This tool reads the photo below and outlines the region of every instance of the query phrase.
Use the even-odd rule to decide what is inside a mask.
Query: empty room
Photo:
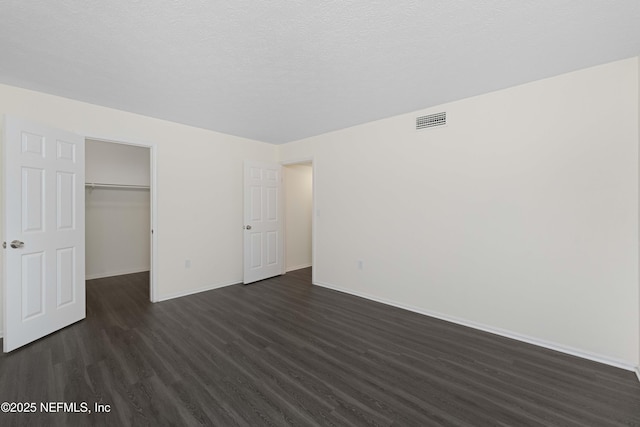
[[[617,426],[640,425],[640,4],[637,0],[333,1],[84,1],[0,0],[0,215],[2,248],[0,310],[0,425],[217,426]]]

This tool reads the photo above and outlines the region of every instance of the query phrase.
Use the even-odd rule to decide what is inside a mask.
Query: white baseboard
[[[310,263],[306,263],[308,264],[303,264],[286,268],[286,272],[288,272],[306,268],[310,267],[313,265]]]
[[[100,273],[90,274],[85,274],[85,280],[90,280],[103,278],[123,275],[143,272],[147,272],[151,269],[148,267],[140,267],[142,268],[137,268],[117,271],[113,272]]]
[[[402,304],[393,301],[362,293],[349,290],[324,282],[313,282],[313,284],[385,304],[442,320],[509,338],[585,359],[601,363],[630,371],[635,371],[640,380],[640,373],[636,367],[625,361],[597,354],[529,336],[502,329],[489,326],[436,312]]]
[[[182,297],[199,293],[220,288],[237,284],[242,282],[235,281],[233,282],[210,285],[198,288],[191,290],[183,291],[161,296],[156,300],[159,302]]]

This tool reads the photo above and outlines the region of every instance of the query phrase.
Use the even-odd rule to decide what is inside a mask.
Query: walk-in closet
[[[150,148],[86,139],[85,197],[86,220],[86,280],[150,271],[150,211]]]

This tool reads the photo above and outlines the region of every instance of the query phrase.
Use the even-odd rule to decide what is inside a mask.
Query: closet
[[[285,268],[287,272],[312,266],[312,229],[313,219],[312,215],[313,209],[313,168],[311,162],[296,164],[290,164],[283,167],[285,201]]]
[[[150,148],[87,139],[85,147],[85,216],[86,246],[86,280],[147,271],[150,270]]]

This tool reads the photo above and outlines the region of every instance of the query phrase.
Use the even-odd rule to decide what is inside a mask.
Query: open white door
[[[3,146],[4,194],[4,235],[6,239],[4,278],[4,351],[8,352],[62,328],[85,317],[85,234],[84,211],[84,137],[11,117],[5,117]]]
[[[244,167],[244,283],[246,284],[282,274],[284,265],[283,212],[282,181],[282,168],[280,164],[246,161]]]

